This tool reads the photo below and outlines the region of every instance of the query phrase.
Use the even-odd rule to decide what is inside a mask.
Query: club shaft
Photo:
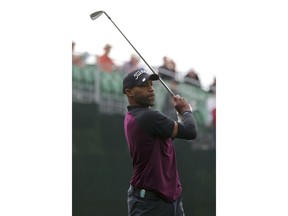
[[[105,13],[105,14],[110,20],[113,24],[123,36],[132,47],[135,51],[140,57],[148,67],[154,74],[157,74],[153,69],[146,61],[133,45],[123,33],[113,21],[108,15],[106,12],[103,11],[103,13]],[[162,79],[159,75],[159,80],[166,89],[170,94],[172,96],[174,96],[175,95]]]

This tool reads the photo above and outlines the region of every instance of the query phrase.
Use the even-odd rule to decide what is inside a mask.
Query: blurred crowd
[[[108,73],[117,72],[121,73],[126,74],[141,67],[145,68],[145,65],[141,65],[141,61],[139,56],[133,53],[127,61],[122,62],[122,64],[117,64],[115,60],[110,57],[111,50],[113,48],[111,44],[104,44],[102,54],[94,56],[92,56],[99,70]],[[183,78],[183,82],[189,84],[193,85],[211,93],[206,105],[208,112],[208,117],[207,126],[212,128],[214,132],[215,139],[216,141],[216,79],[215,75],[212,82],[207,89],[203,89],[199,74],[195,69],[191,67],[185,74]],[[171,90],[177,94],[177,85],[179,82],[179,72],[177,69],[175,61],[171,58],[167,56],[164,56],[161,64],[157,68],[159,76],[164,80],[169,81]],[[85,67],[87,58],[90,57],[88,52],[80,53],[76,53],[75,50],[76,43],[72,40],[72,64],[78,67]],[[162,111],[166,114],[172,117],[175,113],[173,107],[170,110],[171,105],[167,99],[168,104],[164,104]],[[171,95],[167,95],[168,98]]]
[[[116,71],[124,73],[128,73],[140,67],[146,67],[140,64],[140,57],[135,54],[131,54],[130,59],[122,64],[116,64],[114,60],[109,56],[113,47],[109,44],[105,44],[103,47],[103,51],[101,55],[95,55],[95,61],[100,70],[104,72],[109,73]],[[158,68],[158,72],[159,76],[163,79],[172,81],[177,79],[179,72],[177,69],[175,61],[171,58],[165,55],[162,60],[162,64]],[[73,65],[76,65],[80,67],[84,67],[86,63],[86,59],[87,59],[89,55],[87,52],[81,53],[76,53],[75,50],[76,43],[72,40],[72,61]],[[197,86],[201,88],[203,87],[200,80],[198,72],[193,68],[191,67],[185,74],[184,78],[184,82]],[[216,91],[216,76],[213,81],[210,85],[208,91],[212,92]]]

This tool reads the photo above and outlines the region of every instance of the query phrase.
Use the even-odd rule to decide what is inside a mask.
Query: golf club
[[[104,13],[110,20],[119,31],[124,37],[127,41],[132,47],[136,52],[149,68],[154,74],[157,74],[152,68],[141,55],[131,43],[122,32],[112,20],[107,14],[105,11],[97,11],[91,14],[90,15],[91,19],[94,20],[101,16]],[[161,78],[159,75],[159,80],[167,90],[170,94],[172,96],[176,95],[171,91],[171,90],[165,83]]]

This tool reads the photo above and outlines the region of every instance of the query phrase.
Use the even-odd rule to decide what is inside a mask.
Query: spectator
[[[201,85],[199,77],[197,72],[192,68],[193,69],[190,69],[187,73],[184,78],[184,82],[195,85],[196,86],[201,87]]]
[[[109,73],[115,70],[117,67],[113,60],[109,57],[109,54],[111,50],[112,46],[110,44],[106,44],[103,49],[104,51],[104,52],[101,56],[97,56],[97,64],[100,70],[107,72],[109,72]]]
[[[85,65],[85,60],[81,54],[75,52],[75,48],[76,44],[73,40],[72,42],[72,64],[77,66],[80,67],[84,67]]]
[[[158,69],[159,76],[163,79],[168,80],[175,80],[176,68],[176,63],[171,59],[166,56],[164,56],[163,59],[163,64]]]
[[[173,79],[177,78],[176,77],[176,71],[177,73],[176,68],[176,64],[174,60],[172,59],[170,59],[170,61],[168,65],[168,67],[170,70],[171,71],[174,73]]]
[[[208,113],[207,120],[207,126],[212,129],[213,139],[213,144],[216,145],[216,78],[214,78],[214,80],[212,84],[210,85],[210,89],[209,91],[211,94],[207,100],[206,105]]]
[[[121,68],[121,73],[122,71],[125,75],[126,74],[139,68],[140,68],[139,61],[140,63],[140,60],[138,56],[134,54],[132,54],[129,61],[125,62]]]
[[[215,91],[216,94],[216,77],[214,76],[213,82],[209,87],[209,92],[213,93]]]

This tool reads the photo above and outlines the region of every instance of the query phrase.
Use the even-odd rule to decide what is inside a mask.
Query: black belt
[[[156,193],[150,190],[140,189],[141,188],[136,188],[131,185],[130,187],[132,191],[132,194],[137,197],[146,198],[160,198],[160,196]]]

